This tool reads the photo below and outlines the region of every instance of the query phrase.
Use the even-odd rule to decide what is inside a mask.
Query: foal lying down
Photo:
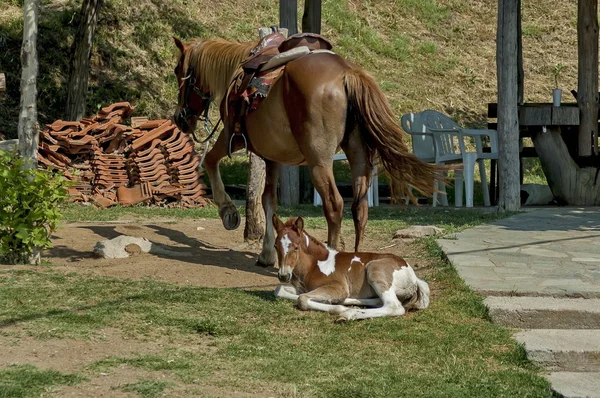
[[[277,297],[296,300],[300,309],[323,311],[339,315],[338,321],[345,321],[387,316],[402,316],[409,309],[423,309],[428,307],[430,291],[427,283],[416,276],[414,270],[400,257],[390,254],[364,253],[359,252],[351,253],[338,252],[328,247],[304,231],[304,223],[301,217],[282,222],[277,215],[273,215],[273,224],[277,235],[275,243],[279,262],[278,279],[283,283],[291,283],[292,286],[279,285],[275,291]],[[345,305],[375,307],[367,309],[346,307]]]

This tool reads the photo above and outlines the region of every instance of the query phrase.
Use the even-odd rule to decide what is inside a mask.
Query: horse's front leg
[[[299,308],[304,311],[311,310],[321,311],[339,315],[350,308],[340,305],[347,297],[347,289],[343,286],[339,284],[332,284],[330,285],[323,286],[309,292],[299,295],[297,302]]]
[[[239,227],[241,219],[238,210],[228,194],[225,191],[224,185],[222,181],[219,169],[219,164],[222,158],[228,155],[228,144],[224,134],[220,134],[212,149],[207,154],[204,162],[204,166],[206,170],[211,183],[212,193],[214,203],[219,207],[219,215],[222,220],[224,227],[228,230],[233,230]],[[234,146],[234,151],[242,147],[239,144]]]
[[[280,168],[280,164],[267,160],[266,159],[265,164],[266,177],[265,178],[265,188],[263,192],[262,199],[263,208],[265,213],[266,225],[266,232],[263,241],[263,247],[257,261],[257,265],[265,267],[274,266],[277,261],[277,254],[274,247],[275,241],[275,236],[271,220],[277,209],[277,185],[279,178]]]

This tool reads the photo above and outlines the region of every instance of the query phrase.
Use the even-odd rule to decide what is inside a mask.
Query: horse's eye
[[[299,248],[297,246],[294,250],[294,251],[298,251]]]

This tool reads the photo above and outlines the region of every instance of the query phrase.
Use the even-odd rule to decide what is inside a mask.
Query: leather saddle
[[[302,33],[293,35],[287,38],[280,33],[276,31],[261,39],[256,47],[251,50],[248,58],[241,63],[240,70],[237,74],[221,104],[222,112],[225,116],[223,121],[229,144],[229,156],[231,156],[232,140],[236,137],[242,137],[247,148],[247,143],[243,133],[245,129],[243,125],[242,116],[246,111],[243,101],[230,99],[230,93],[236,93],[234,97],[241,95],[249,86],[251,81],[257,74],[269,71],[316,50],[329,51],[334,47],[329,41],[320,35],[312,33]]]

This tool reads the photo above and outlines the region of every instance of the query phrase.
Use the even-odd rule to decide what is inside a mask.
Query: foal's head
[[[283,223],[275,213],[272,220],[276,234],[275,247],[278,256],[279,268],[278,277],[280,281],[285,283],[290,282],[294,270],[299,262],[301,250],[306,248],[306,243],[307,235],[304,234],[304,222],[301,217],[289,219],[287,222]]]

